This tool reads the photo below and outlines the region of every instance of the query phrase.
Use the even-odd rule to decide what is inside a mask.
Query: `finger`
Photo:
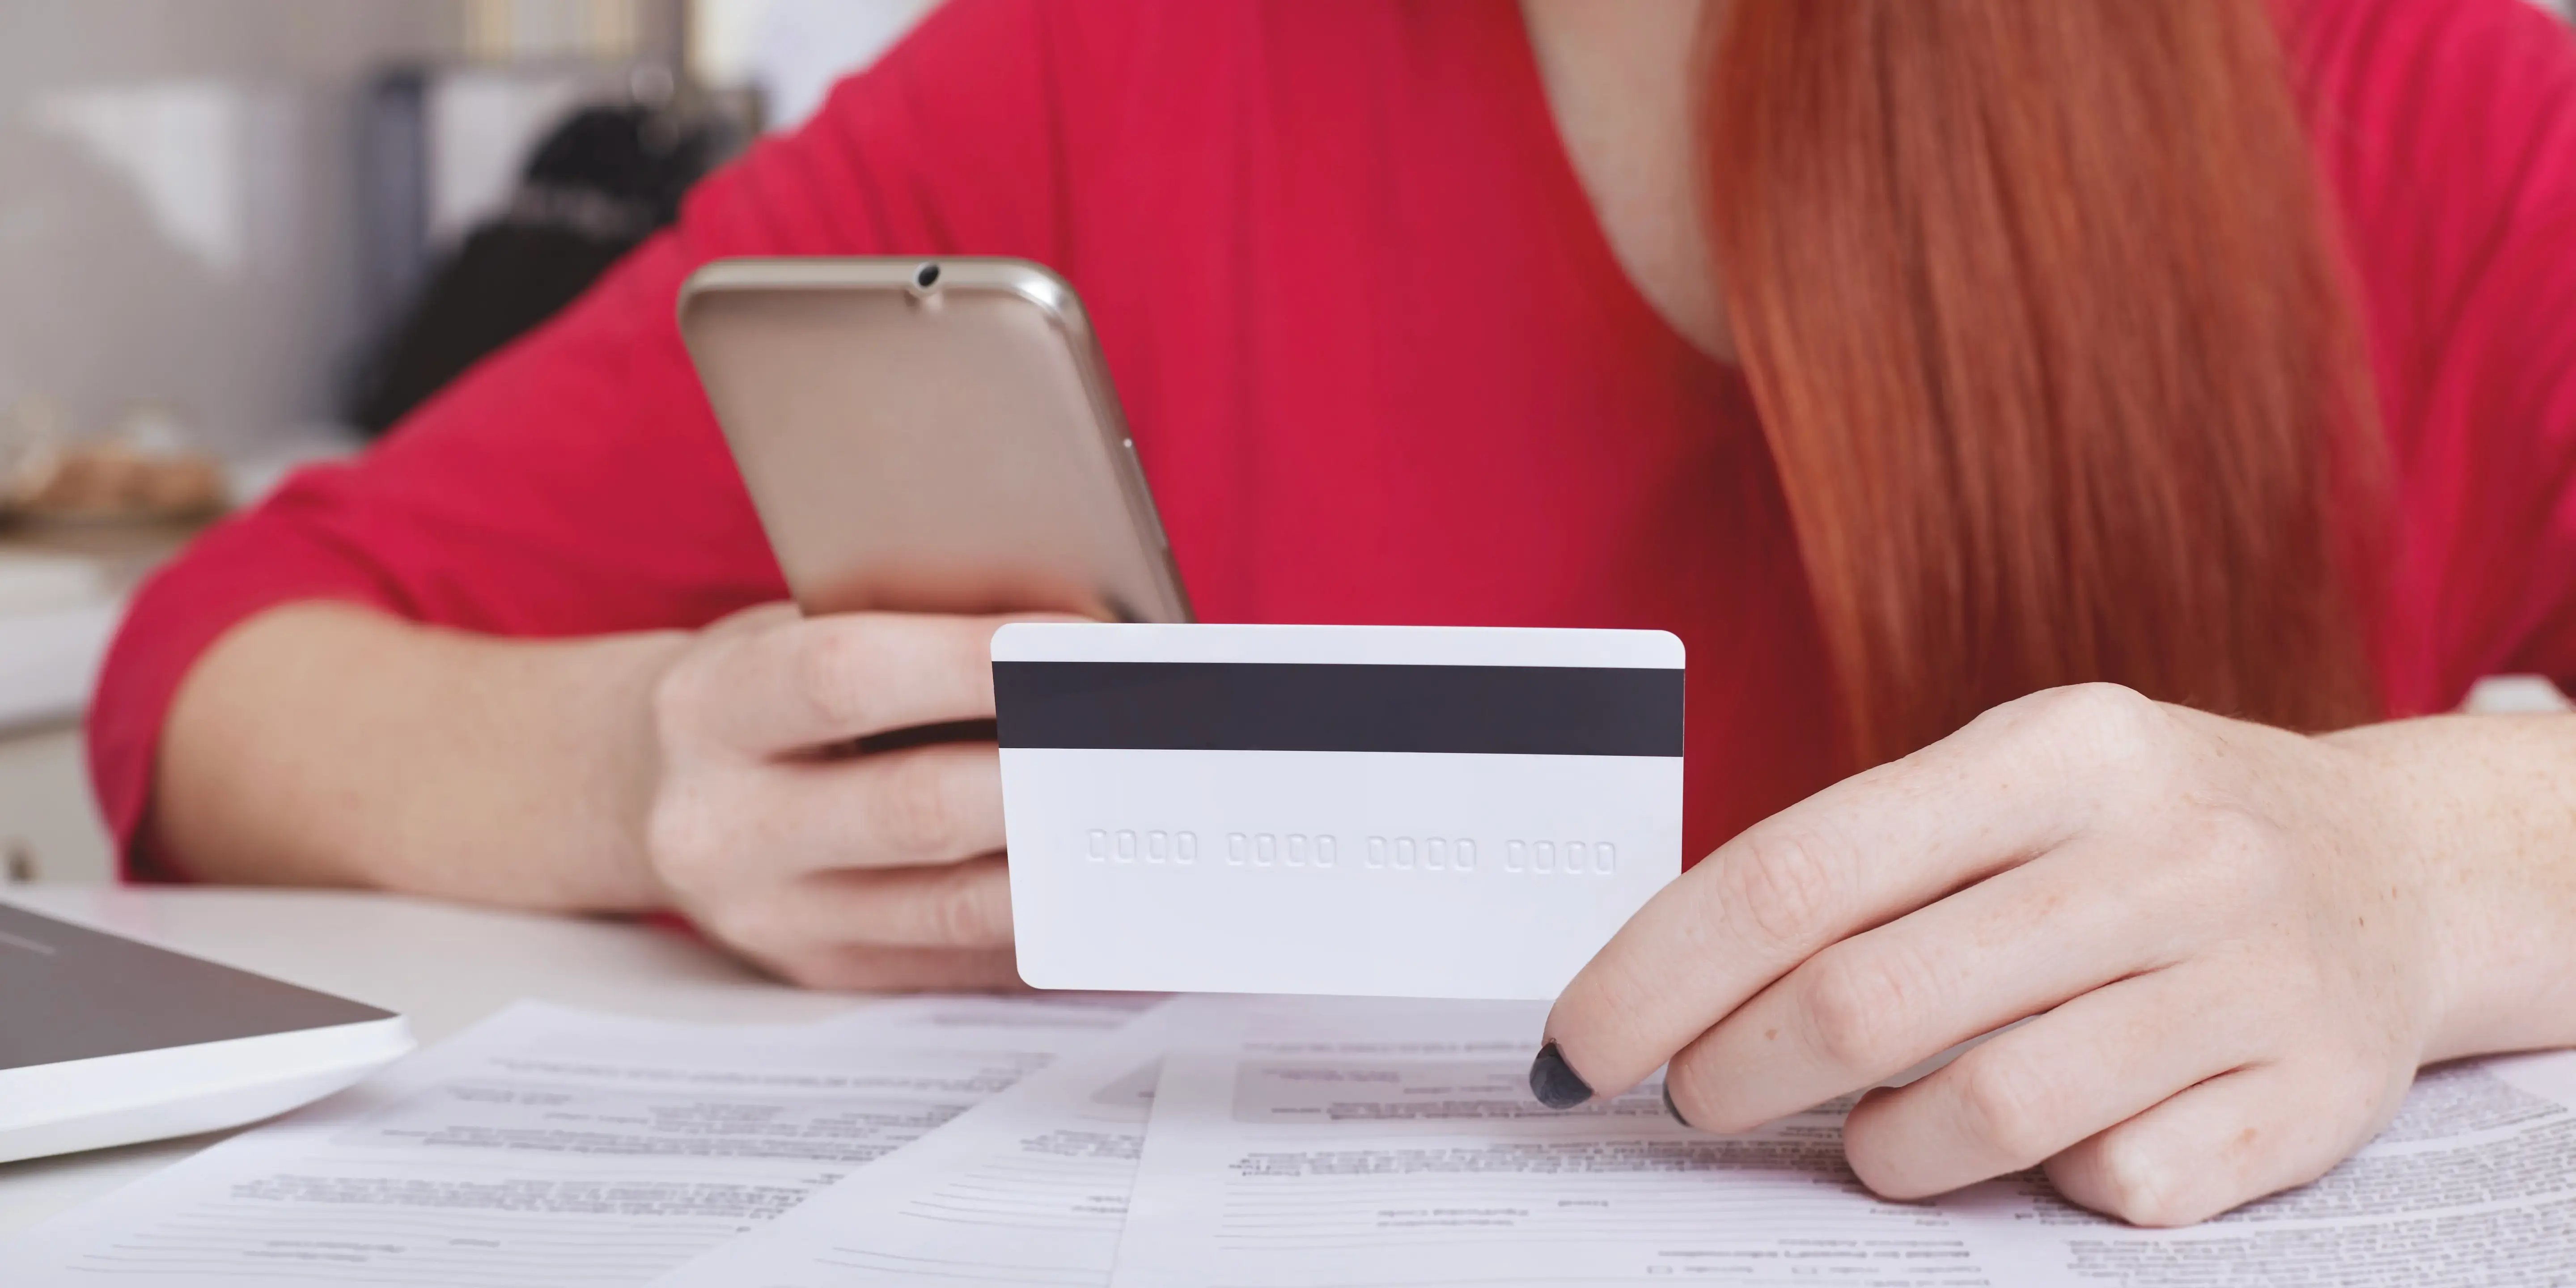
[[[1742,1005],[1672,1058],[1669,1082],[1678,1112],[1703,1130],[1742,1131],[1893,1076],[1965,1040],[2049,1009],[2116,980],[2171,963],[2173,945],[2159,918],[2140,915],[2135,891],[2116,891],[2104,878],[2105,868],[2130,856],[2079,841],[1874,929],[1826,947]]]
[[[803,613],[792,601],[772,601],[736,611],[700,628],[701,636],[712,638],[745,635],[774,628],[803,619]]]
[[[755,961],[776,975],[804,987],[821,990],[872,993],[927,992],[1027,992],[1017,973],[1015,955],[1010,949],[962,950],[851,945],[808,951],[780,961]]]
[[[2254,1198],[2315,1180],[2361,1144],[2402,1094],[2403,1087],[2355,1088],[2348,1067],[2295,1067],[2284,1062],[2253,1067],[2201,1083],[2060,1153],[2045,1164],[2048,1177],[2068,1200],[2138,1225],[2163,1227],[2194,1224]],[[2335,1112],[2342,1105],[2356,1106],[2356,1113]]]
[[[801,853],[826,859],[815,867],[876,867],[941,864],[1002,851],[1005,839],[1000,763],[995,743],[941,743],[840,761],[785,766],[771,779],[777,794],[774,806],[782,826],[792,831],[787,841]]]
[[[847,870],[817,873],[720,906],[707,914],[708,929],[746,951],[767,959],[801,959],[831,950],[861,947],[961,949],[1007,949],[1013,944],[1010,896],[1005,860],[992,856],[966,862],[929,867]]]
[[[797,751],[919,725],[994,717],[990,654],[991,636],[1000,626],[1021,618],[862,613],[810,618],[740,635],[672,679],[666,708],[700,734],[740,751],[766,755]]]
[[[1871,1093],[1845,1122],[1845,1147],[1857,1175],[1877,1193],[1900,1200],[1928,1196],[2033,1166],[2168,1099],[2179,1091],[2244,1066],[2261,1054],[2264,1035],[2210,1004],[2242,985],[2223,969],[2197,964],[2135,976],[2084,994],[2032,1022],[1997,1036],[1907,1087]]]
[[[2100,772],[2157,745],[2168,719],[2156,705],[2126,689],[2096,685],[2050,691],[1998,707],[1953,736],[1902,760],[1853,776],[1747,830],[1651,899],[1569,984],[1550,1014],[1546,1033],[1561,1060],[1594,1092],[1624,1091],[1773,980],[1831,942],[1902,914],[2062,843],[2081,830],[2102,797]]]
[[[655,807],[653,845],[665,872],[684,886],[705,889],[830,870],[947,864],[1003,850],[1005,841],[998,752],[993,744],[943,743],[835,761],[751,764],[703,776],[687,794],[671,794]]]

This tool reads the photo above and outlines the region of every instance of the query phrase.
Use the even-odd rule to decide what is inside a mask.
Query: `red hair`
[[[2111,679],[2159,698],[2305,730],[2365,722],[2381,710],[2363,633],[2381,449],[2340,254],[2263,0],[1738,0],[1710,33],[1703,93],[1709,226],[1729,317],[1783,485],[1832,660],[1850,758],[1871,764],[1940,737],[1993,703],[2058,683]]]

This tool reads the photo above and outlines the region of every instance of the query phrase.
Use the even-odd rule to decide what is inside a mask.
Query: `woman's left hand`
[[[2406,778],[2369,750],[2159,704],[2112,685],[2037,693],[1994,710],[1936,746],[1840,783],[1741,834],[1648,903],[1571,984],[1555,1006],[1533,1085],[1554,1104],[1633,1086],[1667,1061],[1674,1111],[1703,1130],[1740,1131],[1889,1078],[1959,1042],[2035,1015],[1906,1088],[1870,1092],[1848,1117],[1845,1150],[1860,1180],[1890,1198],[1922,1197],[2040,1164],[2068,1199],[2143,1225],[2185,1224],[2322,1174],[2386,1123],[2422,1061],[2479,1050],[2461,1009],[2461,878],[2435,860],[2424,820],[2400,805]]]

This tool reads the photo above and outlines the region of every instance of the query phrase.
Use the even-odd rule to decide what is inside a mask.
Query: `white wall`
[[[757,89],[767,126],[790,129],[811,114],[836,80],[864,67],[912,28],[940,0],[692,0],[688,18],[691,75],[706,84]]]
[[[165,403],[219,446],[236,447],[334,412],[340,366],[353,351],[357,301],[355,92],[365,72],[386,60],[454,55],[465,43],[464,0],[0,0],[0,353],[0,416],[34,398],[57,405],[74,431],[100,429],[135,403]]]

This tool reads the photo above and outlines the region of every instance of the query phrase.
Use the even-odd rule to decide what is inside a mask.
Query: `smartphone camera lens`
[[[936,263],[923,263],[915,270],[914,281],[917,288],[928,289],[935,285],[939,278],[940,270]]]

